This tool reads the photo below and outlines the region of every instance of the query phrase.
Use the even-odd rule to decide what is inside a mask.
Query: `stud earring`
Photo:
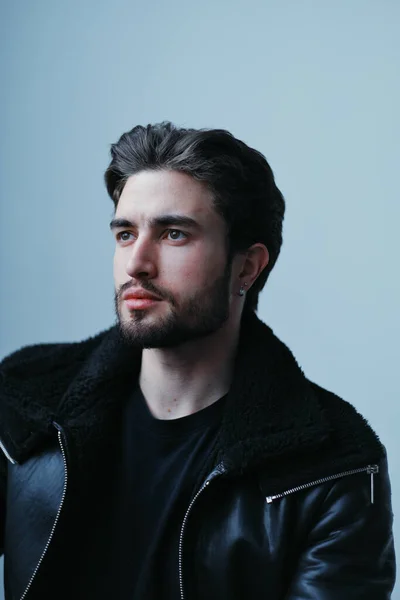
[[[247,285],[247,283],[244,283],[240,288],[239,292],[239,296],[243,297],[245,294],[245,290],[246,292],[245,288]]]

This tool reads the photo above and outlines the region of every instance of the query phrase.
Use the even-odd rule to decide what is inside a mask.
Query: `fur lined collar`
[[[252,314],[243,319],[235,373],[228,399],[220,433],[217,460],[223,462],[228,473],[235,475],[267,464],[270,473],[281,477],[283,465],[288,462],[302,471],[310,469],[314,474],[331,469],[355,468],[379,459],[383,452],[380,442],[366,422],[351,405],[307,380],[289,349],[273,334],[272,330]],[[140,369],[140,355],[127,348],[115,327],[81,343],[41,345],[24,348],[3,361],[0,372],[0,439],[14,458],[21,463],[40,445],[54,435],[54,420],[63,426],[75,440],[78,448],[93,446],[95,440],[101,440],[103,428],[113,409],[124,401]]]

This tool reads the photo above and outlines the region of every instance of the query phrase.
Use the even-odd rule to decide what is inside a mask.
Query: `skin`
[[[195,294],[203,294],[206,303],[212,285],[222,274],[226,266],[226,221],[214,210],[211,194],[204,183],[195,180],[187,174],[170,171],[144,171],[130,177],[122,192],[113,221],[117,225],[120,219],[130,223],[112,227],[116,242],[114,257],[114,282],[117,291],[124,284],[135,290],[144,289],[147,283],[173,300],[177,312]],[[269,255],[264,244],[255,244],[245,253],[236,255],[233,260],[229,288],[229,316],[222,326],[210,334],[193,339],[174,347],[144,349],[139,380],[140,386],[152,414],[159,419],[179,418],[205,408],[228,392],[231,382],[233,365],[240,329],[240,323],[245,297],[239,296],[240,287],[245,284],[248,290],[268,263]],[[171,302],[161,294],[162,300],[136,314],[138,326],[155,327],[172,311]],[[156,220],[167,215],[177,215],[194,220],[195,224],[189,225],[173,222],[161,224]],[[135,316],[121,299],[117,304],[121,323],[131,322]]]

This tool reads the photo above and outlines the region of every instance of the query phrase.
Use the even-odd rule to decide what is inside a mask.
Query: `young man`
[[[107,189],[116,207],[111,229],[115,239],[114,273],[117,326],[81,343],[41,345],[25,348],[4,360],[1,366],[0,411],[0,545],[5,555],[6,599],[39,599],[224,600],[255,599],[382,600],[390,598],[395,574],[390,489],[385,452],[374,432],[350,404],[306,379],[290,351],[256,315],[258,296],[279,255],[285,204],[265,157],[225,131],[181,129],[165,123],[132,129],[112,147],[112,159],[106,174]]]

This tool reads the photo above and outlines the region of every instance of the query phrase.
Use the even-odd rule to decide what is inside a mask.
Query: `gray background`
[[[308,376],[349,400],[367,417],[389,449],[395,516],[400,509],[398,372],[399,316],[399,115],[400,4],[396,0],[276,1],[204,0],[200,3],[176,0],[162,2],[85,0],[64,2],[50,0],[2,1],[0,10],[1,78],[0,194],[1,356],[29,343],[80,339],[113,323],[112,242],[107,226],[113,209],[101,182],[110,144],[135,124],[169,119],[185,126],[226,128],[267,155],[287,202],[283,252],[261,302],[260,314],[292,349]]]

